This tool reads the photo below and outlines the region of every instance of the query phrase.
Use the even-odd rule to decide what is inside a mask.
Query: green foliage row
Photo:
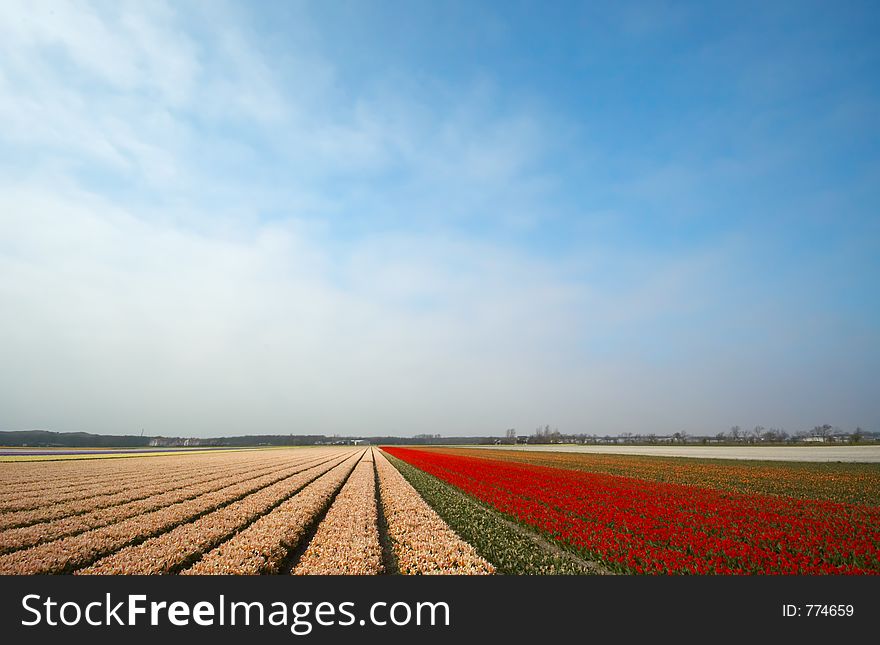
[[[388,458],[404,477],[456,533],[469,543],[502,574],[523,575],[582,575],[589,572],[574,559],[561,556],[552,549],[542,545],[539,539],[532,538],[527,530],[519,527],[496,511],[489,509],[442,481],[386,453]]]

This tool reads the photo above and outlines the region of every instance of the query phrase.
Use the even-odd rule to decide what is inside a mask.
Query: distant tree
[[[730,428],[730,438],[735,442],[739,442],[741,434],[741,429],[739,425],[735,425]]]
[[[508,443],[512,444],[516,444],[516,437],[517,437],[515,428],[510,428],[506,430],[506,438]]]
[[[763,439],[767,441],[774,442],[783,442],[787,439],[788,435],[784,430],[775,428],[771,428],[763,434]]]
[[[753,440],[758,443],[763,437],[765,430],[764,426],[757,425],[753,428],[752,432]]]
[[[727,435],[722,431],[722,432],[717,433],[716,438],[717,440],[722,442],[726,440],[727,439]]]
[[[544,426],[539,426],[537,427],[533,436],[534,438],[534,443],[543,444],[551,442],[551,435],[552,433],[549,424],[545,424]]]
[[[863,430],[858,426],[853,433],[850,438],[851,443],[856,444],[860,443],[864,436]]]

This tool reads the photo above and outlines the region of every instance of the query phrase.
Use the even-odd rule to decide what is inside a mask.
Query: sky
[[[823,424],[880,431],[880,6],[875,2],[120,2],[4,1],[0,2],[0,429],[194,436],[267,433],[500,435],[513,426],[522,435],[545,423],[567,433],[717,434],[733,425],[783,428],[791,433]]]

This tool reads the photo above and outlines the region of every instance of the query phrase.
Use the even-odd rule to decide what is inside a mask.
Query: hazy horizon
[[[499,435],[512,426],[525,435],[544,423],[570,434],[714,434],[735,425],[783,428],[792,433],[821,424],[880,431],[880,43],[880,7],[873,3],[552,3],[86,3],[3,1],[0,15],[0,429],[191,436],[256,434]]]

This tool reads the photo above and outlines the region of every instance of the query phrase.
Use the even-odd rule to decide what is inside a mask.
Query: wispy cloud
[[[799,388],[783,391],[756,377],[770,350],[777,365],[790,364],[807,343],[825,338],[828,353],[841,346],[834,334],[854,327],[851,317],[791,332],[789,316],[806,312],[807,296],[778,294],[797,280],[763,288],[756,258],[755,231],[762,215],[735,217],[716,208],[718,196],[753,185],[762,170],[740,148],[707,156],[682,143],[656,155],[657,141],[673,141],[680,131],[672,127],[645,149],[609,146],[599,122],[481,73],[462,77],[414,73],[408,66],[374,72],[356,83],[322,33],[329,27],[297,5],[293,24],[271,31],[243,5],[159,3],[4,3],[0,15],[0,427],[194,434],[249,432],[482,433],[549,422],[575,432],[694,430],[745,421],[735,416],[756,392],[777,392],[777,408],[763,403],[759,413],[806,423],[798,408],[804,392],[815,393],[813,415],[851,399],[817,393],[819,380],[804,377]],[[686,28],[688,14],[656,26],[650,13],[625,14],[621,28],[637,38]],[[791,153],[776,145],[765,163],[786,168]],[[848,366],[862,378],[876,359],[875,351]],[[728,114],[698,124],[710,136]],[[877,409],[862,404],[852,418],[870,417]],[[743,351],[733,351],[729,338],[742,332]],[[828,204],[849,204],[847,197],[829,193]],[[757,301],[768,316],[744,314]]]

